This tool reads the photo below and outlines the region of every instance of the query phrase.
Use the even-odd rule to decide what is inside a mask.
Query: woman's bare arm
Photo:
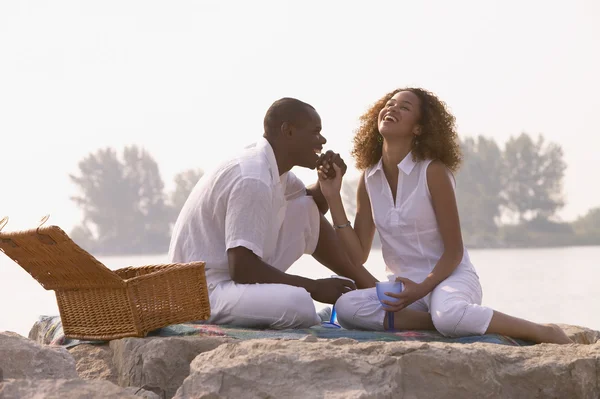
[[[366,189],[363,172],[358,185],[357,196],[357,212],[354,227],[348,224],[348,220],[339,190],[323,190],[329,204],[334,226],[346,226],[335,229],[342,242],[346,251],[352,262],[358,265],[364,264],[368,258],[371,248],[375,231],[375,225],[372,216],[370,201]]]
[[[427,180],[438,225],[444,246],[444,252],[432,271],[422,283],[426,287],[429,292],[450,275],[462,261],[464,249],[462,238],[457,204],[453,185],[450,177],[444,164],[438,161],[434,161],[429,166],[427,172]]]

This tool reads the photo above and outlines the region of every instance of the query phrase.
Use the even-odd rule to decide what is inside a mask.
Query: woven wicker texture
[[[0,233],[0,249],[24,269],[46,289],[55,291],[65,335],[70,338],[107,340],[133,336],[143,337],[150,331],[172,324],[209,319],[210,309],[203,262],[128,267],[112,271],[72,241],[68,235],[56,225],[18,232]]]

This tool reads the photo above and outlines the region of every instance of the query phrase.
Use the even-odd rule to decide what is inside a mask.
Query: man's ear
[[[291,136],[293,132],[293,126],[288,122],[283,122],[281,126],[281,132],[283,136]]]

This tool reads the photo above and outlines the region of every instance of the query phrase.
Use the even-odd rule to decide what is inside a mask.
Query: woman
[[[386,311],[394,313],[394,329],[436,329],[443,335],[452,337],[496,333],[535,342],[564,343],[572,342],[558,326],[538,324],[510,316],[481,305],[482,291],[478,276],[463,245],[454,188],[453,174],[460,164],[461,158],[455,127],[455,118],[435,95],[423,89],[409,88],[394,91],[384,96],[361,118],[361,125],[354,139],[353,153],[359,169],[363,171],[358,187],[356,220],[353,228],[347,219],[340,195],[342,179],[339,167],[334,163],[320,166],[319,177],[322,191],[328,201],[334,224],[348,254],[356,264],[362,264],[367,260],[376,228],[382,241],[382,253],[388,271],[405,285],[401,294],[391,294],[397,301],[384,301],[386,309],[382,307],[374,288],[349,292],[340,297],[335,306],[340,324],[346,328],[381,330],[389,324]],[[334,178],[326,178],[332,166],[336,172]]]

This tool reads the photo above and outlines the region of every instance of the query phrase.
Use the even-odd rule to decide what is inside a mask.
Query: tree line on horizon
[[[542,135],[534,138],[525,132],[516,137],[511,137],[502,148],[493,139],[482,136],[465,138],[461,143],[465,160],[456,175],[456,191],[463,237],[466,245],[473,248],[534,247],[578,245],[600,245],[600,206],[590,210],[573,222],[560,221],[556,214],[565,204],[563,189],[565,165],[561,145],[546,142]],[[69,176],[80,193],[70,199],[82,210],[83,220],[71,232],[71,237],[88,251],[103,255],[165,253],[168,249],[172,227],[191,190],[204,173],[201,169],[188,169],[177,174],[174,179],[174,190],[167,192],[157,163],[149,153],[139,146],[133,145],[124,148],[120,154],[115,148],[103,148],[87,155],[78,164],[78,174]],[[351,221],[355,215],[357,179],[344,179],[342,195]],[[376,237],[374,247],[381,245]]]

